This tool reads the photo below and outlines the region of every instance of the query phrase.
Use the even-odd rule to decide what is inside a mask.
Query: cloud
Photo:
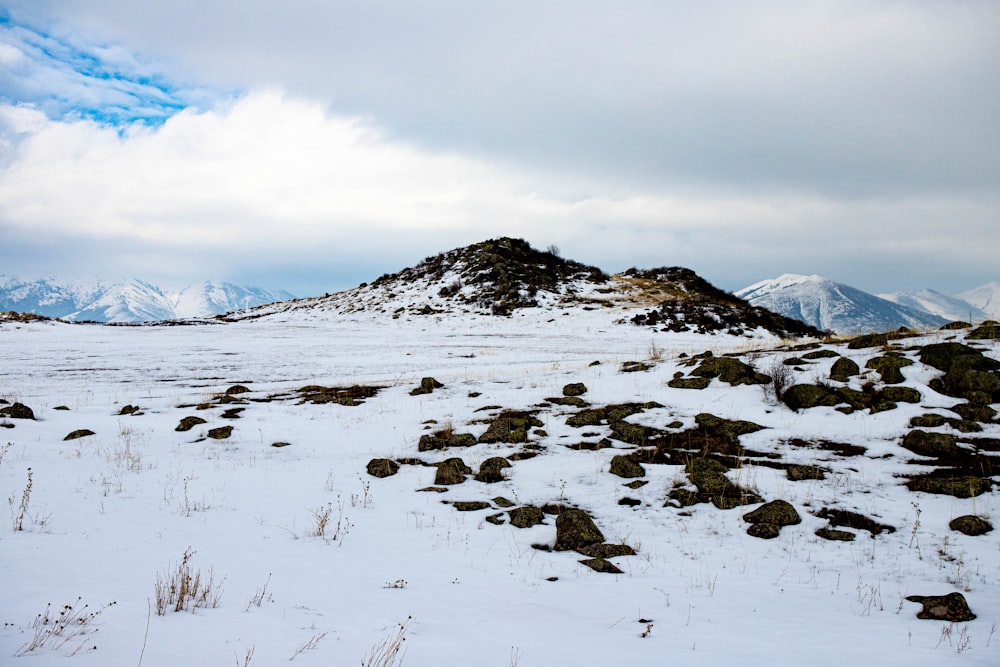
[[[612,192],[600,182],[558,173],[523,170],[449,152],[427,150],[390,137],[368,121],[331,114],[323,105],[271,89],[255,91],[206,111],[184,110],[154,128],[140,123],[122,129],[86,120],[50,120],[31,108],[0,106],[0,120],[26,132],[9,164],[0,173],[0,231],[8,241],[0,251],[5,266],[16,266],[19,255],[31,256],[36,270],[49,243],[48,274],[68,260],[119,272],[199,277],[294,272],[298,285],[282,285],[304,293],[330,291],[421,260],[425,255],[499,235],[523,236],[540,247],[556,242],[566,254],[613,271],[635,266],[686,264],[731,288],[783,270],[819,272],[818,265],[843,280],[862,275],[867,262],[874,274],[888,259],[960,255],[964,266],[992,265],[989,249],[998,243],[991,205],[940,198],[840,201],[819,196],[752,196],[744,193],[640,189]],[[960,218],[986,242],[970,244],[949,231],[943,221]],[[20,242],[37,252],[18,251]]]

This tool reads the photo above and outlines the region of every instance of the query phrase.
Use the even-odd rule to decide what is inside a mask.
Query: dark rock
[[[508,508],[513,507],[515,503],[506,498],[502,496],[497,496],[492,499],[492,502],[498,507],[504,508]]]
[[[773,539],[779,536],[780,532],[781,526],[769,523],[756,523],[747,528],[747,533],[748,535],[762,539]]]
[[[0,416],[5,416],[11,419],[36,420],[31,408],[19,402],[16,402],[11,405],[0,409]]]
[[[921,399],[921,395],[919,391],[910,387],[891,386],[883,388],[878,394],[880,399],[891,402],[919,403]]]
[[[278,441],[280,442],[275,442],[271,444],[272,447],[277,448],[283,448],[291,445],[290,444],[289,442]]]
[[[469,447],[477,444],[476,437],[469,433],[457,433],[450,429],[443,429],[430,434],[425,434],[420,437],[418,444],[418,451],[425,451],[442,450],[454,447]]]
[[[790,464],[786,470],[787,478],[792,481],[815,480],[820,480],[825,479],[825,471],[817,466],[794,464]]]
[[[419,492],[425,492],[444,493],[449,490],[445,487],[433,486],[424,487],[416,490]]]
[[[495,483],[503,481],[505,478],[503,471],[505,469],[511,468],[510,462],[506,459],[502,457],[492,457],[483,461],[480,465],[479,470],[475,476],[475,480],[486,483]]]
[[[942,426],[946,424],[948,420],[944,416],[932,413],[928,413],[911,418],[909,425],[914,428],[933,428]]]
[[[79,429],[71,432],[64,437],[64,441],[68,441],[94,435],[96,433],[88,429]]]
[[[828,520],[832,526],[839,526],[862,530],[867,530],[873,537],[884,531],[890,533],[895,532],[895,528],[891,526],[878,523],[869,517],[852,511],[830,508],[823,508],[815,515],[819,518]]]
[[[240,418],[241,414],[246,408],[238,407],[234,408],[227,409],[222,413],[221,417],[227,419],[236,419]]]
[[[987,423],[993,420],[997,413],[996,410],[986,405],[973,405],[970,403],[957,404],[949,409],[957,414],[964,420]],[[968,392],[972,394],[980,394],[983,392]]]
[[[527,528],[544,523],[544,513],[540,508],[533,506],[524,506],[508,510],[511,525],[520,528]]]
[[[739,436],[759,431],[766,428],[752,422],[737,420],[727,420],[708,413],[701,413],[695,416],[695,420],[700,429],[712,435],[727,439],[737,443]]]
[[[633,498],[628,497],[624,497],[618,500],[618,504],[624,506],[634,507],[638,506],[642,504],[640,500]]]
[[[711,383],[712,378],[708,377],[690,377],[686,378],[680,377],[676,377],[667,382],[668,386],[672,388],[702,390],[707,388]]]
[[[218,440],[230,438],[234,427],[231,426],[224,426],[208,430],[207,437]]]
[[[965,515],[956,518],[949,522],[949,527],[953,530],[963,533],[970,536],[978,536],[990,532],[993,528],[990,522],[976,515]]]
[[[886,356],[877,357],[870,359],[866,364],[866,368],[873,369],[877,371],[880,375],[882,380],[885,384],[897,384],[902,383],[905,379],[899,369],[909,366],[915,363],[910,359],[902,356],[892,355],[884,355]]]
[[[811,351],[802,355],[805,360],[813,360],[823,358],[830,358],[839,356],[836,351],[828,349],[821,349],[819,350]]]
[[[635,490],[640,488],[649,482],[645,480],[636,480],[622,485],[626,487]]]
[[[954,592],[943,596],[921,596],[917,595],[907,596],[906,600],[922,604],[923,608],[916,616],[921,619],[942,620],[952,622],[962,622],[974,620],[976,616],[970,609],[964,597],[961,593]]]
[[[833,541],[854,541],[856,536],[854,533],[847,531],[839,530],[827,527],[823,527],[815,531],[815,534],[823,539]]]
[[[951,457],[956,456],[959,450],[954,436],[944,433],[928,432],[917,429],[909,432],[903,439],[901,446],[910,451],[921,456],[932,457]]]
[[[563,386],[563,395],[567,397],[577,397],[582,395],[588,391],[587,387],[582,383],[571,383]]]
[[[375,458],[368,462],[367,469],[368,474],[378,478],[385,478],[397,474],[400,467],[398,463],[392,460],[383,458]]]
[[[484,501],[455,501],[451,503],[457,511],[477,511],[491,508],[491,503]]]
[[[503,412],[491,421],[487,429],[478,439],[478,443],[494,443],[498,442],[511,443],[522,443],[527,441],[529,428],[545,426],[532,413],[507,410]]]
[[[970,340],[1000,340],[1000,325],[994,324],[985,324],[978,327],[969,332],[966,337]]]
[[[610,465],[609,472],[623,478],[632,478],[643,477],[646,473],[643,467],[634,461],[623,455],[617,455],[612,458]]]
[[[497,513],[485,517],[485,521],[495,525],[502,525],[506,522],[503,513]]]
[[[826,387],[812,384],[797,384],[786,389],[781,400],[791,409],[796,411],[819,406],[834,406],[842,402],[837,393]]]
[[[623,544],[613,544],[602,543],[598,544],[592,544],[577,550],[579,554],[595,558],[611,558],[615,557],[636,555],[636,551],[630,546]]]
[[[603,558],[593,558],[589,559],[581,560],[580,563],[585,565],[598,572],[605,573],[621,574],[623,571],[609,561]]]
[[[836,360],[832,366],[830,374],[831,379],[842,382],[847,382],[850,377],[857,376],[860,372],[860,368],[856,362],[851,359],[845,357],[841,357]]]
[[[680,487],[671,490],[668,494],[668,499],[674,501],[681,507],[686,507],[691,506],[703,501],[699,498],[699,494],[684,488]]]
[[[639,372],[644,372],[650,370],[653,366],[644,362],[628,361],[623,363],[620,370],[624,373]]]
[[[140,412],[139,406],[129,404],[122,407],[118,414],[121,416],[134,415]]]
[[[414,396],[419,395],[431,394],[436,389],[445,387],[444,385],[432,377],[424,377],[421,381],[420,386],[411,390],[410,395]]]
[[[179,424],[175,429],[175,431],[183,432],[191,430],[194,426],[207,423],[205,419],[195,416],[189,416],[181,419]]]
[[[731,357],[717,357],[713,356],[704,359],[699,366],[690,373],[691,375],[708,378],[718,378],[722,381],[734,386],[746,384],[766,384],[772,381],[770,377],[756,371],[752,366]]]
[[[754,524],[758,524],[763,523],[778,526],[793,525],[801,523],[801,518],[798,513],[792,505],[786,501],[782,500],[775,500],[769,502],[746,514],[742,517],[744,521]]]
[[[556,523],[557,535],[554,549],[558,551],[575,550],[594,544],[604,542],[604,536],[587,513],[578,509],[569,509],[562,512],[557,516]]]
[[[435,485],[441,485],[445,486],[459,484],[465,482],[465,475],[472,473],[472,470],[463,462],[461,458],[450,458],[438,464],[434,482]]]
[[[249,388],[245,386],[237,384],[229,387],[225,392],[225,395],[231,396],[244,393],[250,392]]]
[[[965,475],[947,476],[930,474],[911,478],[905,485],[911,491],[953,496],[957,498],[968,498],[978,496],[990,490],[991,486],[990,481],[971,475]]]

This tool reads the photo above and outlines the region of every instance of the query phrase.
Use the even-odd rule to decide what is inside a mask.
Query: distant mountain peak
[[[761,281],[737,291],[736,295],[753,304],[802,321],[821,329],[847,334],[893,330],[900,327],[915,328],[936,328],[951,320],[922,310],[908,307],[818,275],[808,276],[785,274],[777,278]]]

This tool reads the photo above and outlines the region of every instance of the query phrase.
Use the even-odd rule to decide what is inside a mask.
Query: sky
[[[933,288],[951,295],[1000,278],[1000,39],[1000,3],[982,0],[749,1],[745,2],[448,0],[347,2],[307,0],[220,2],[200,0],[5,0],[0,16],[0,273],[27,276],[138,278],[171,287],[216,278],[309,296],[348,288],[453,248],[499,236],[523,237],[540,249],[556,244],[564,256],[615,272],[631,267],[686,266],[730,291],[782,273],[819,274],[875,293]]]

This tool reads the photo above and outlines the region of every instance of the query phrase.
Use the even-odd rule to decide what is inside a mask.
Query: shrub
[[[210,570],[204,578],[200,570],[193,570],[190,563],[194,553],[189,547],[184,553],[181,561],[173,571],[157,575],[155,590],[156,609],[157,615],[163,616],[171,607],[174,612],[193,610],[200,608],[217,608],[221,600],[222,586],[214,584],[214,571]]]

